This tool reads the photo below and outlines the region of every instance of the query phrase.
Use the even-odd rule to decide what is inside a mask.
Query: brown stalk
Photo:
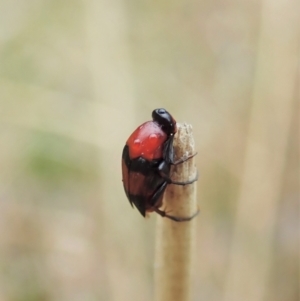
[[[155,268],[155,301],[187,301],[191,299],[192,268],[193,266],[193,254],[195,242],[195,229],[197,216],[190,221],[180,222],[176,222],[166,218],[162,218],[157,216],[156,239]],[[196,182],[184,186],[174,185],[169,185],[165,193],[163,204],[163,208],[168,214],[178,217],[188,217],[194,215],[198,210],[196,198]],[[188,124],[178,124],[178,132],[175,137],[174,142],[175,160],[195,153],[194,140],[192,134],[192,126]],[[195,165],[195,156],[181,164],[174,166],[171,174],[172,180],[182,182],[193,179],[198,174]]]

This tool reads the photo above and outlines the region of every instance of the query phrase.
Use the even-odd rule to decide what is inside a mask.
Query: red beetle
[[[123,184],[126,195],[131,205],[136,207],[145,218],[147,212],[152,212],[154,211],[163,217],[166,217],[178,222],[191,220],[198,212],[189,217],[177,217],[169,215],[166,212],[159,209],[162,205],[162,201],[165,190],[168,184],[184,185],[194,183],[197,179],[197,177],[189,181],[183,182],[175,182],[170,177],[170,171],[171,165],[179,164],[193,157],[195,154],[174,162],[174,154],[173,145],[174,135],[177,131],[176,122],[172,116],[164,109],[155,109],[152,113],[152,121],[145,122],[134,131],[128,139],[123,150],[122,159],[122,170]]]

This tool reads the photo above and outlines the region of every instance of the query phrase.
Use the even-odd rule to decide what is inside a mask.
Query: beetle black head
[[[161,127],[164,132],[169,135],[174,134],[177,132],[176,122],[169,112],[162,108],[160,108],[158,109],[153,110],[152,115],[153,121],[157,122]]]

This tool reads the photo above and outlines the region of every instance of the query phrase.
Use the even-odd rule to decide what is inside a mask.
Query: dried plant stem
[[[155,270],[155,301],[187,301],[191,299],[192,266],[195,237],[195,228],[196,218],[186,222],[175,222],[167,218],[162,218],[157,216],[156,239]],[[195,183],[183,186],[173,185],[169,185],[166,191],[164,199],[164,209],[171,215],[179,217],[187,217],[193,215],[198,209],[196,199],[196,181]],[[191,125],[185,124],[178,124],[178,132],[175,137],[174,143],[175,159],[190,155],[195,153],[194,142]],[[181,182],[193,179],[197,173],[194,157],[187,161],[174,167],[172,174],[172,179]]]

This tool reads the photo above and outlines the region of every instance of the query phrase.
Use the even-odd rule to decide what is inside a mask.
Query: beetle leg
[[[197,210],[192,216],[186,217],[178,217],[167,214],[166,212],[159,209],[160,208],[153,207],[154,211],[163,217],[166,217],[174,221],[179,222],[183,222],[192,220],[193,218],[199,214],[200,210],[198,208]]]
[[[183,157],[175,161],[172,161],[171,164],[173,165],[177,165],[182,163],[192,158],[197,155],[197,152],[193,154],[186,157]]]
[[[188,160],[197,155],[197,152],[193,154],[186,157],[187,156],[184,156],[181,158],[175,161],[174,160],[174,146],[173,148],[174,135],[167,140],[164,146],[163,153],[163,157],[166,162],[172,165],[175,165],[180,164]]]
[[[197,173],[195,177],[196,178],[194,178],[191,180],[185,181],[183,182],[173,181],[170,177],[169,180],[170,181],[169,184],[172,184],[184,186],[190,184],[191,184],[196,181],[198,180],[198,170]]]
[[[162,161],[158,167],[158,171],[161,177],[166,180],[167,183],[170,184],[182,185],[183,186],[188,184],[192,184],[194,182],[198,180],[198,172],[197,170],[197,174],[194,179],[187,181],[182,182],[174,181],[170,178],[169,173],[170,175],[170,169],[168,164],[164,161],[163,162]],[[180,163],[182,163],[181,161]]]
[[[162,183],[162,184],[156,191],[153,195],[150,201],[151,205],[155,208],[156,208],[155,205],[158,205],[159,208],[160,206],[161,205],[156,203],[159,201],[163,194],[168,184],[168,182],[166,181]]]
[[[173,146],[174,136],[175,135],[170,136],[168,140],[165,142],[163,150],[163,157],[166,162],[170,164],[174,161],[174,150]]]
[[[170,172],[170,166],[166,161],[162,161],[157,168],[160,175],[160,176],[168,181]]]

